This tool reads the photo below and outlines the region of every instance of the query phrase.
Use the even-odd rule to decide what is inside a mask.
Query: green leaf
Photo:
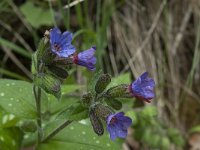
[[[70,120],[74,120],[76,121],[84,119],[88,117],[88,110],[81,105],[82,104],[77,103],[75,104],[74,104],[70,106],[66,109],[60,113],[58,114],[57,119],[63,119]]]
[[[93,95],[95,92],[95,87],[98,80],[102,74],[102,70],[100,70],[96,72],[95,73],[92,78],[93,79],[89,80],[88,87],[88,91],[92,93]]]
[[[4,39],[0,37],[0,45],[2,45],[8,47],[13,51],[21,55],[22,56],[23,56],[30,59],[31,57],[31,53],[30,53],[25,49],[19,46],[8,40]]]
[[[169,150],[170,144],[170,140],[166,137],[162,137],[161,140],[160,145],[161,143],[161,149],[164,150]],[[152,140],[153,140],[153,139],[152,138]]]
[[[54,149],[61,150],[67,150],[65,149],[74,150],[99,150],[121,150],[121,145],[118,143],[110,140],[108,135],[106,134],[100,137],[95,134],[91,127],[92,126],[83,125],[79,123],[72,123],[64,129],[58,134],[50,140],[48,142],[44,143],[39,146],[38,150],[56,150]]]
[[[83,87],[83,86],[76,84],[65,84],[67,85],[63,85],[62,88],[62,94],[69,94],[77,90],[78,90]]]
[[[142,111],[142,115],[146,117],[153,117],[157,115],[157,108],[154,106],[148,106],[144,107],[144,109]]]
[[[21,146],[22,138],[23,140],[23,135],[19,128],[17,127],[13,127],[11,128],[1,129],[0,127],[0,149],[3,150],[20,150]]]
[[[72,104],[73,104],[80,100],[79,98],[67,97],[65,97],[63,96],[60,101],[58,101],[51,95],[49,95],[49,100],[48,109],[52,115],[53,114],[54,114],[58,112],[62,111],[68,107]]]
[[[6,128],[11,127],[16,125],[19,120],[20,119],[16,118],[13,114],[3,113],[3,111],[0,115],[0,127],[2,128]]]
[[[12,80],[0,80],[0,106],[5,110],[10,113],[22,118],[27,118],[31,119],[36,118],[36,110],[34,102],[34,96],[32,90],[32,84],[24,81]]]
[[[72,104],[77,103],[75,102],[80,101],[80,97],[76,97],[68,96],[66,95],[69,94],[75,91],[76,90],[80,89],[82,86],[74,84],[70,84],[68,85],[64,85],[60,88],[62,88],[62,96],[60,101],[57,101],[55,97],[51,95],[48,95],[48,100],[49,102],[47,107],[48,107],[47,109],[49,110],[51,114],[54,114],[58,112],[62,111],[68,107]]]
[[[112,108],[116,110],[120,110],[122,108],[122,104],[119,100],[110,98],[106,99],[105,101],[107,104],[108,105],[112,107]]]
[[[184,146],[185,142],[183,137],[178,129],[173,128],[169,128],[167,131],[167,133],[172,143],[173,142],[176,146],[180,146],[180,147]]]
[[[132,110],[131,110],[127,112],[126,113],[125,115],[131,118],[133,122],[133,126],[134,125],[138,123],[138,120],[136,112],[135,112]]]
[[[130,73],[127,73],[123,74],[117,77],[113,78],[112,79],[111,83],[108,85],[107,89],[112,88],[110,87],[116,86],[120,84],[130,84],[131,82],[130,77]]]
[[[45,10],[39,7],[32,5],[34,4],[30,2],[26,2],[25,4],[20,7],[20,9],[23,14],[26,18],[29,23],[34,27],[37,28],[41,26],[42,25],[52,25],[53,23],[53,22],[50,10]]]
[[[200,125],[198,125],[193,127],[189,130],[189,134],[190,133],[200,132]]]

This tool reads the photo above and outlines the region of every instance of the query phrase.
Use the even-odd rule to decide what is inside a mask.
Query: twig
[[[57,134],[57,133],[63,129],[73,121],[70,120],[68,120],[66,121],[54,130],[43,140],[42,141],[42,142],[46,142],[47,141]]]
[[[125,72],[127,69],[128,71],[129,66],[131,66],[131,65],[137,56],[145,47],[148,43],[151,37],[151,36],[155,29],[157,24],[158,24],[159,19],[163,11],[166,4],[166,0],[162,0],[164,1],[162,2],[158,11],[152,24],[147,34],[146,38],[145,38],[143,43],[142,44],[136,51],[135,55],[129,59],[131,60],[128,61],[128,63],[120,73],[121,74]]]
[[[177,34],[175,38],[175,42],[174,43],[171,51],[172,51],[174,57],[176,55],[177,49],[183,37],[183,33],[185,30],[187,26],[189,20],[191,16],[192,10],[192,9],[193,8],[189,7],[185,15],[181,24],[180,30]]]
[[[76,0],[74,1],[69,4],[64,6],[64,9],[67,9],[78,4],[79,3],[85,1],[83,0]]]
[[[31,74],[26,68],[17,58],[11,51],[10,49],[3,46],[2,45],[2,49],[11,59],[25,74],[31,79],[32,79],[32,75]]]
[[[18,39],[21,44],[31,53],[34,51],[32,49],[20,34],[14,30],[13,29],[9,24],[7,24],[4,22],[0,20],[0,25],[1,25],[7,30],[12,33],[13,33],[16,38],[17,39]]]

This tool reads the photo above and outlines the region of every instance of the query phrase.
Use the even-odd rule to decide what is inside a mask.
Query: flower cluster
[[[101,95],[106,101],[107,105],[99,104],[99,99],[95,96],[93,97],[91,93],[84,95],[82,99],[83,103],[88,103],[83,106],[88,106],[90,119],[95,133],[99,135],[102,135],[104,131],[103,126],[101,120],[105,121],[107,125],[107,130],[110,134],[111,141],[117,137],[124,138],[127,136],[127,129],[131,126],[132,122],[131,118],[124,116],[123,112],[114,113],[110,107],[116,109],[120,109],[119,106],[121,106],[120,102],[114,99],[116,98],[125,97],[129,98],[133,97],[149,102],[154,96],[154,91],[155,84],[153,79],[149,77],[147,72],[145,72],[137,79],[129,85],[124,84],[116,86],[111,88],[106,91],[105,90],[107,86],[111,81],[111,77],[105,73],[101,75],[96,83],[95,89],[96,93],[95,95]],[[75,53],[75,47],[71,44],[72,40],[72,33],[67,31],[63,33],[57,28],[55,28],[50,31],[50,37],[51,51],[60,57],[73,59],[71,61],[75,64],[86,67],[90,70],[95,70],[96,59],[94,56],[96,49],[94,46],[89,49],[84,51],[80,53]],[[117,106],[115,105],[120,104]]]
[[[107,125],[107,130],[109,133],[112,140],[116,139],[117,137],[124,138],[128,135],[127,129],[132,125],[132,120],[128,116],[124,116],[124,112],[116,112],[113,110],[119,111],[122,107],[122,103],[117,99],[124,98],[136,98],[142,100],[146,102],[151,102],[155,95],[154,92],[155,83],[153,79],[149,77],[147,72],[143,73],[140,77],[130,84],[123,84],[112,87],[107,89],[107,87],[111,81],[111,75],[100,73],[95,74],[95,79],[90,81],[94,82],[92,84],[92,89],[89,89],[88,93],[82,96],[81,102],[80,106],[89,112],[89,117],[95,133],[100,136],[104,133],[104,127],[102,123],[103,120]],[[94,46],[80,53],[76,53],[76,48],[72,44],[72,33],[66,31],[62,33],[58,28],[54,28],[48,32],[43,39],[40,44],[37,51],[33,54],[32,63],[32,69],[34,84],[41,88],[48,93],[53,95],[59,100],[61,96],[61,85],[64,79],[66,79],[68,75],[67,69],[71,67],[74,64],[80,65],[85,67],[92,71],[96,69],[95,65],[96,63],[96,59],[95,55],[96,47]]]
[[[109,132],[111,140],[115,140],[117,137],[124,138],[127,136],[127,129],[131,126],[132,122],[131,118],[127,117],[129,116],[124,116],[124,112],[118,112],[116,113],[112,110],[120,110],[122,106],[121,102],[116,99],[121,98],[130,98],[134,97],[138,99],[144,100],[146,102],[151,102],[150,100],[155,97],[154,92],[155,83],[153,79],[149,77],[147,72],[145,72],[137,79],[132,83],[130,85],[126,84],[123,84],[106,89],[107,85],[111,82],[111,77],[107,74],[101,74],[98,79],[95,86],[95,93],[93,97],[91,93],[88,93],[88,95],[84,95],[84,99],[82,99],[82,102],[87,104],[83,104],[86,106],[88,104],[89,109],[92,110],[93,114],[90,113],[90,119],[94,130],[97,135],[102,135],[103,133],[103,127],[101,124],[101,120],[107,123],[107,131]],[[98,103],[103,101],[107,102],[106,103],[102,103]],[[85,97],[89,97],[88,99]]]
[[[68,57],[73,59],[74,64],[78,64],[78,65],[86,67],[90,70],[95,70],[96,59],[94,55],[95,53],[96,47],[94,47],[94,46],[87,50],[79,53],[77,54],[75,54],[75,47],[71,44],[72,40],[72,33],[66,31],[62,33],[61,32],[58,28],[53,28],[50,32],[50,39],[51,51],[60,57],[68,58]]]

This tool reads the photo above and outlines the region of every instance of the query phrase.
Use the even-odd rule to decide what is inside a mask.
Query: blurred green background
[[[133,109],[126,112],[129,116],[133,118],[133,125],[129,132],[130,134],[122,145],[122,150],[135,150],[166,149],[175,150],[188,149],[195,150],[200,149],[200,52],[200,0],[138,0],[0,0],[0,79],[7,78],[27,81],[31,82],[31,74],[30,70],[31,60],[31,54],[36,50],[38,42],[43,35],[45,31],[57,26],[63,30],[68,30],[74,33],[73,43],[78,51],[86,50],[92,45],[96,45],[97,68],[101,68],[105,72],[110,74],[118,80],[125,81],[132,81],[145,71],[149,72],[156,82],[156,97],[151,104],[145,104],[141,101],[127,102],[127,106]],[[66,84],[85,85],[91,76],[90,72],[86,69],[79,67],[70,71],[71,77],[65,81]],[[7,130],[0,134],[9,134]],[[4,128],[0,122],[0,127]]]

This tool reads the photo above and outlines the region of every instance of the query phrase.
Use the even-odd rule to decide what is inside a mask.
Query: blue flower
[[[67,31],[66,31],[62,33],[61,32],[58,28],[53,28],[50,32],[50,39],[51,51],[56,54],[60,57],[68,57],[74,53],[75,51],[75,47],[71,44],[72,40],[72,33],[71,33]]]
[[[94,45],[93,47],[92,47],[89,49],[79,53],[75,55],[74,54],[73,61],[74,63],[79,65],[82,66],[86,67],[90,70],[92,71],[96,69],[95,67],[96,61],[96,57],[94,56],[96,48]]]
[[[147,101],[145,102],[150,102],[151,99],[154,98],[155,95],[154,92],[155,83],[153,79],[148,77],[148,73],[146,72],[144,72],[140,77],[131,84],[130,89],[131,92],[133,96],[136,96],[134,97]]]
[[[116,137],[124,138],[126,137],[128,132],[127,133],[127,129],[130,125],[131,127],[132,121],[129,117],[126,116],[125,117],[123,112],[119,112],[119,113],[109,115],[107,118],[107,130],[110,134],[110,136],[111,140],[115,140]]]

